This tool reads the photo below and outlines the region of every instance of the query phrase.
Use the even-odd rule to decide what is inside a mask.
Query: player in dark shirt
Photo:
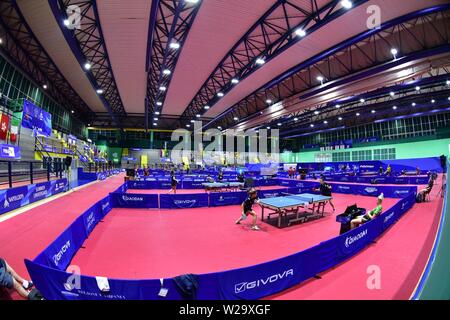
[[[175,178],[175,174],[173,170],[171,172],[171,190],[168,192],[170,193],[174,192],[172,193],[176,194],[176,190],[178,182],[179,181]]]
[[[223,173],[221,169],[218,174],[218,181],[222,181],[223,179]]]
[[[251,229],[254,230],[260,230],[260,228],[256,225],[257,217],[256,213],[255,212],[252,208],[253,204],[260,202],[256,190],[252,188],[248,192],[248,196],[245,201],[241,204],[242,213],[241,217],[236,221],[236,225],[242,223],[240,222],[246,219],[248,215],[252,215],[252,225]]]
[[[322,177],[319,181],[320,183],[320,184],[319,188],[313,189],[315,192],[319,191],[322,196],[332,197],[332,193],[331,191],[332,189],[331,185],[327,184]],[[328,202],[331,206],[333,210],[334,212],[335,210],[335,209],[334,205],[330,199]]]

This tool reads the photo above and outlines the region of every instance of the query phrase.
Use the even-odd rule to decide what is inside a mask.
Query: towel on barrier
[[[104,277],[101,277],[97,276],[96,279],[99,290],[103,292],[109,292],[110,290],[109,281],[108,283],[108,278]]]
[[[181,275],[176,277],[173,279],[176,285],[179,292],[182,296],[184,298],[190,300],[195,300],[198,287],[198,276],[193,274],[184,274],[186,275]]]

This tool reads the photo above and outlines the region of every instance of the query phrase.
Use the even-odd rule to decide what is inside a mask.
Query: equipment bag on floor
[[[184,298],[190,300],[195,300],[196,298],[196,294],[198,287],[198,279],[197,275],[191,274],[184,274],[186,275],[181,275],[176,277],[173,279],[176,285],[179,292],[182,296]]]

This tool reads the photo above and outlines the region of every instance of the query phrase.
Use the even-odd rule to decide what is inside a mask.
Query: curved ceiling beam
[[[39,86],[47,85],[46,93],[62,106],[69,112],[73,110],[77,111],[73,116],[82,120],[87,123],[93,115],[93,112],[67,81],[33,33],[26,21],[15,0],[1,1],[0,6],[0,10],[2,13],[0,17],[0,34],[3,39],[3,43],[1,47],[2,52],[12,61]]]
[[[319,91],[328,90],[333,84],[332,80],[342,78],[376,66],[381,66],[380,71],[384,69],[382,65],[392,59],[391,48],[397,48],[399,55],[407,54],[424,50],[448,43],[449,34],[438,31],[445,30],[448,20],[450,5],[446,4],[417,11],[389,21],[383,24],[377,29],[369,30],[347,40],[303,62],[260,88],[204,126],[219,125],[224,128],[236,125],[236,117],[241,122],[257,117],[260,113],[268,108],[266,100],[268,96],[277,101],[287,100],[299,95],[309,98],[311,90]],[[316,78],[321,75],[327,82],[323,87]],[[427,26],[433,31],[433,37],[422,30]],[[440,28],[436,28],[435,23],[445,23]]]
[[[300,7],[290,0],[279,0],[261,17],[233,47],[225,56],[199,90],[182,115],[186,118],[191,118],[205,111],[206,104],[210,107],[221,97],[216,96],[219,92],[224,94],[232,89],[237,83],[250,75],[256,70],[260,63],[266,63],[300,41],[305,34],[313,32],[346,13],[348,9],[342,7],[339,0],[329,1],[320,8],[317,0],[312,0],[304,3],[304,7]],[[354,8],[366,2],[366,0],[353,1]]]
[[[196,3],[190,3],[184,0],[162,0],[154,1],[151,11],[147,57],[147,71],[148,75],[147,86],[146,109],[146,124],[148,123],[148,119],[153,116],[152,112],[161,112],[162,106],[165,99],[168,88],[184,43],[201,5],[200,1]]]
[[[98,15],[96,1],[84,0],[86,1],[74,0],[49,0],[49,4],[65,38],[77,60],[84,69],[86,62],[90,64],[89,70],[86,70],[86,74],[94,90],[102,90],[99,97],[114,122],[120,127],[120,123],[117,119],[116,115],[122,115],[126,114],[115,80],[113,72],[104,40]],[[80,23],[73,28],[69,28],[64,25],[64,21],[68,20],[67,9],[71,6],[77,6],[80,10]]]
[[[435,113],[448,111],[450,103],[447,98],[450,96],[450,85],[448,85],[448,71],[443,74],[417,80],[412,82],[405,80],[405,83],[384,88],[353,97],[347,100],[345,104],[340,104],[338,109],[333,105],[328,105],[315,111],[319,112],[318,116],[311,110],[305,112],[289,114],[288,121],[283,121],[283,126],[288,125],[290,129],[282,131],[282,136],[295,137],[291,134],[300,134],[300,136],[316,132],[316,130],[324,130],[334,126],[340,126],[344,124],[350,126],[374,121],[379,122],[384,118],[394,117],[402,117],[408,115],[417,115],[427,112]],[[311,132],[310,124],[314,124],[314,132]],[[356,113],[361,113],[361,118],[356,117]],[[394,92],[396,96],[391,96],[389,92]],[[420,91],[416,90],[416,86],[420,86]],[[364,103],[359,102],[360,99],[364,99]],[[325,119],[327,124],[322,124]],[[450,53],[450,47],[446,48]]]

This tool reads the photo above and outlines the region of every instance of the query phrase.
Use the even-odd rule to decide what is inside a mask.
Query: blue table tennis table
[[[209,183],[203,183],[201,184],[205,187],[205,191],[214,191],[233,190],[237,190],[244,187],[244,183],[238,182],[211,182]]]
[[[312,218],[323,217],[326,203],[330,201],[332,197],[306,193],[293,195],[288,195],[280,197],[267,198],[259,200],[259,204],[262,208],[261,213],[261,221],[264,221],[264,209],[268,209],[273,211],[268,214],[267,220],[271,215],[278,214],[278,227],[281,228],[282,217],[286,217],[288,212],[292,212],[296,213],[296,218],[289,220],[288,225],[294,222],[300,221],[303,222]],[[299,208],[304,208],[305,210],[301,215]],[[308,211],[311,210],[311,213]]]

